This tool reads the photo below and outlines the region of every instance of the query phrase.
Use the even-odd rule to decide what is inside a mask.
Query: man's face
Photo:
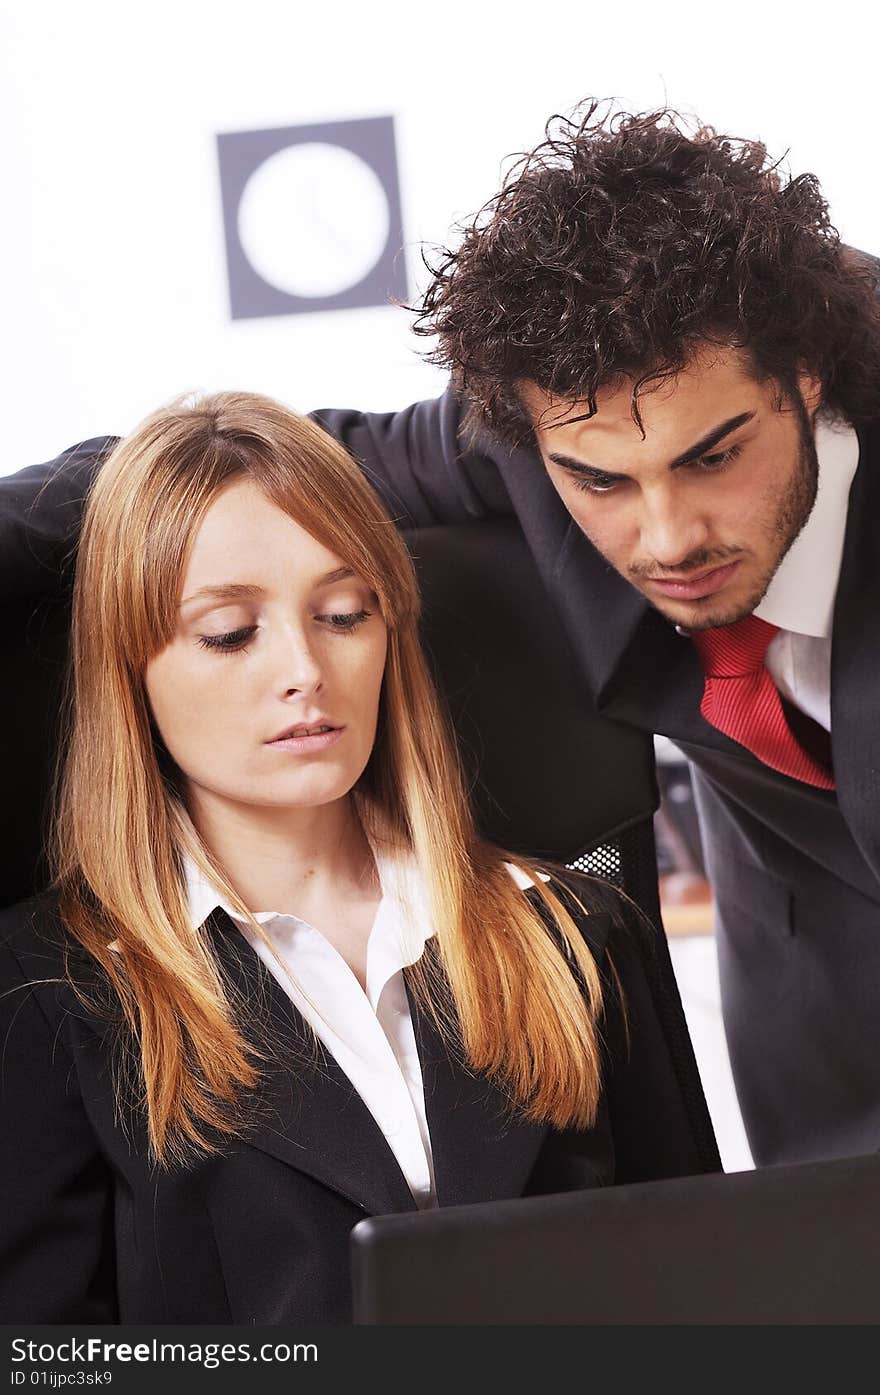
[[[616,570],[670,620],[691,631],[729,624],[752,612],[764,595],[779,564],[809,516],[815,499],[818,467],[809,421],[819,404],[819,383],[804,374],[799,382],[807,419],[787,402],[778,410],[773,384],[755,382],[738,351],[718,350],[698,355],[682,373],[639,397],[645,439],[631,416],[631,383],[599,391],[595,416],[577,421],[589,406],[552,398],[532,383],[520,384],[520,395],[530,415],[547,471],[566,507],[588,538]]]

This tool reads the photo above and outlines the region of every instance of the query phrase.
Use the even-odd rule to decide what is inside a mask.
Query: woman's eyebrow
[[[202,587],[181,602],[181,608],[197,600],[210,599],[222,601],[230,601],[255,598],[265,594],[264,588],[254,584],[242,583],[223,583]],[[334,569],[314,581],[314,589],[343,580],[352,578],[356,575],[352,568],[345,565]]]
[[[352,568],[346,565],[344,565],[329,572],[318,580],[315,584],[316,588],[334,583],[338,581],[354,578],[356,574]]]
[[[232,600],[257,597],[264,594],[263,588],[253,584],[237,583],[226,583],[202,587],[181,602],[181,607],[196,600],[209,598],[219,600]]]

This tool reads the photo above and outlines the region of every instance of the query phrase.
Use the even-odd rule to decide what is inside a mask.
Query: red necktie
[[[705,686],[700,710],[704,718],[722,732],[750,750],[763,763],[791,777],[824,789],[835,789],[830,769],[806,750],[794,736],[787,722],[780,695],[764,663],[766,652],[779,627],[751,615],[731,625],[692,633],[691,637],[699,654],[705,676]]]

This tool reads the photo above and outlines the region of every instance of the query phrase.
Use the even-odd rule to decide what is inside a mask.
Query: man
[[[563,123],[511,173],[503,188],[436,270],[417,328],[438,337],[434,358],[452,368],[453,386],[443,398],[388,415],[332,411],[317,415],[354,450],[403,523],[420,525],[515,512],[566,624],[596,706],[610,717],[672,738],[693,762],[716,907],[724,1016],[739,1099],[756,1163],[782,1162],[859,1153],[880,1145],[880,1066],[874,1044],[880,982],[880,558],[873,534],[880,504],[880,321],[870,260],[841,246],[813,177],[784,182],[760,146],[701,131],[690,137],[669,112],[607,121],[592,108],[580,123]],[[94,442],[8,482],[6,557],[13,578],[58,559],[58,547],[75,532],[79,495],[105,442]],[[25,528],[24,512],[47,477],[50,483]]]

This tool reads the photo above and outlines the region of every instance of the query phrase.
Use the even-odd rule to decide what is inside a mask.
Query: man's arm
[[[51,461],[29,467],[9,476],[0,477],[0,597],[6,601],[55,593],[65,578],[69,581],[81,523],[84,499],[100,463],[115,443],[116,437],[97,437],[75,445]]]
[[[476,519],[511,514],[514,510],[498,466],[508,458],[509,451],[489,438],[466,438],[462,426],[464,403],[450,387],[440,398],[420,402],[397,412],[369,413],[325,408],[312,413],[312,418],[344,443],[383,498],[392,516],[405,528],[472,521]]]
[[[509,455],[503,446],[486,441],[465,442],[462,436],[462,403],[450,389],[438,399],[421,402],[396,413],[364,413],[353,410],[326,409],[312,413],[313,418],[352,452],[402,528],[460,522],[514,512],[497,465]],[[0,478],[0,595],[7,599],[43,596],[55,592],[70,577],[86,494],[99,465],[118,438],[98,437],[71,447],[54,460]]]

